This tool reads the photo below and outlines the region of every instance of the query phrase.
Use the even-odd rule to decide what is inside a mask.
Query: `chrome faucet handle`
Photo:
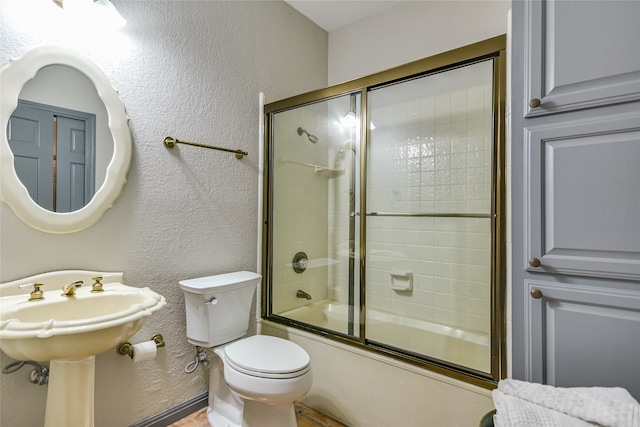
[[[27,284],[19,285],[18,288],[21,288],[33,286],[33,288],[30,294],[29,302],[30,301],[34,301],[43,300],[44,298],[44,293],[40,288],[40,287],[46,285],[43,283],[29,283]]]
[[[92,280],[96,281],[92,284],[92,288],[91,293],[104,292],[103,285],[101,282],[103,280],[103,276],[97,276],[92,278]]]
[[[62,292],[63,290],[62,296],[74,296],[75,294],[76,289],[81,286],[84,282],[82,280],[78,280],[78,281],[65,285],[62,288]]]

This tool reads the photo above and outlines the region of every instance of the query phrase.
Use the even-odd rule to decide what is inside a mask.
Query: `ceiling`
[[[361,0],[284,0],[290,5],[296,9],[326,31],[330,32],[339,28],[396,5],[402,0],[387,0],[383,1]]]

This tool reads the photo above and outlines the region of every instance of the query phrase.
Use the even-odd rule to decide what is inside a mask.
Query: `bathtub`
[[[416,319],[379,311],[367,310],[367,317],[366,328],[368,340],[427,356],[484,372],[490,372],[491,353],[489,336]],[[345,334],[347,333],[348,306],[344,303],[326,300],[314,303],[285,312],[279,315],[296,321]]]

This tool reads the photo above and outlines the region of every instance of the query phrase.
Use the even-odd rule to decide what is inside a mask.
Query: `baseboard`
[[[208,392],[203,392],[203,393],[192,398],[174,407],[157,414],[149,417],[128,427],[166,427],[175,422],[208,405]]]

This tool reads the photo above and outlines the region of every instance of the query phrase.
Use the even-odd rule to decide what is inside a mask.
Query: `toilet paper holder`
[[[133,359],[133,352],[134,354],[133,346],[130,342],[126,341],[121,343],[117,347],[117,353],[121,355],[129,355],[129,357]],[[150,341],[155,341],[156,347],[160,348],[166,346],[162,335],[160,334],[154,334]]]

